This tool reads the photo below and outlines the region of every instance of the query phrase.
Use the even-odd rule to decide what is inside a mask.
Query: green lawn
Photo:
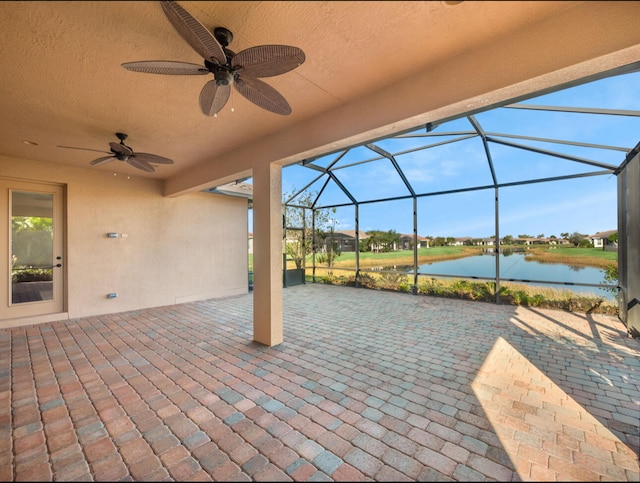
[[[413,250],[401,250],[399,251],[377,253],[373,252],[360,252],[359,257],[360,261],[371,260],[389,261],[401,259],[413,259]],[[465,247],[455,247],[448,246],[442,247],[422,248],[418,249],[418,257],[430,257],[441,256],[458,255],[465,251]],[[355,252],[344,252],[335,260],[339,262],[355,261]],[[307,261],[309,265],[311,262],[311,256],[307,256]]]
[[[574,265],[580,265],[601,268],[605,268],[611,265],[617,266],[617,252],[607,251],[597,248],[560,247],[555,249],[543,248],[535,248],[527,251],[527,258],[544,263],[562,263]]]
[[[399,258],[413,257],[413,250],[401,250],[399,251],[383,253],[365,252],[360,252],[360,259],[363,260],[371,259],[378,260],[385,260]],[[418,251],[418,257],[436,256],[458,254],[462,253],[464,251],[463,247],[457,246],[455,247],[447,246],[445,247],[419,248]],[[342,254],[338,260],[346,260],[355,259],[355,253],[351,252]]]
[[[604,251],[600,248],[589,248],[567,247],[560,247],[546,251],[562,256],[573,257],[592,257],[606,260],[617,261],[618,252],[612,251]]]

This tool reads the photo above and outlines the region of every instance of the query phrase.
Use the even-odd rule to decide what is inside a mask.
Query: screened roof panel
[[[311,208],[316,204],[319,192],[321,191],[326,182],[326,175],[322,175],[306,187],[293,187],[291,191],[283,191],[283,199],[286,204],[305,206]]]
[[[476,115],[486,131],[495,131],[514,134],[562,139],[594,144],[614,145],[631,149],[637,144],[640,130],[640,106],[638,102],[640,98],[640,71],[603,79],[536,97],[517,103],[516,106],[548,108],[559,110],[526,109],[507,107],[487,111]],[[562,112],[572,108],[583,111],[590,110],[594,113],[580,112]]]
[[[349,195],[336,186],[322,194],[321,206],[357,202],[369,202],[415,195],[419,197],[446,191],[465,192],[493,185],[492,167],[498,183],[530,183],[557,177],[592,178],[613,176],[611,172],[624,161],[627,153],[640,142],[640,71],[598,80],[449,121],[417,126],[412,130],[368,143],[374,150],[368,148],[366,143],[339,153],[334,153],[305,163],[328,169]],[[288,176],[288,168],[282,171],[284,177]]]
[[[475,138],[460,141],[402,155],[396,157],[398,163],[410,183],[418,194],[430,193],[478,186],[493,185],[489,164],[486,158],[480,138]]]
[[[334,174],[339,180],[359,202],[380,199],[391,198],[410,195],[410,193],[398,172],[389,159],[384,158],[379,160],[335,170]]]
[[[377,145],[388,151],[391,155],[396,156],[418,152],[452,144],[470,139],[479,137],[476,133],[468,132],[459,135],[443,136],[425,136],[409,138],[396,138],[392,139],[393,143],[385,142],[387,141],[376,142]]]
[[[604,169],[560,158],[500,145],[495,146],[491,145],[491,149],[493,162],[495,169],[498,184],[534,180],[596,172]]]
[[[508,108],[504,107],[491,112],[476,115],[486,133],[498,133],[569,141],[585,144],[595,144],[632,149],[638,141],[638,132],[640,132],[640,117],[628,116],[548,111],[530,109]],[[538,104],[528,103],[533,106]]]
[[[349,165],[366,163],[374,160],[381,159],[383,156],[373,151],[365,146],[357,146],[350,149],[338,160],[335,163],[332,167],[332,169],[337,170]]]
[[[348,150],[340,151],[341,152],[329,154],[309,161],[307,164],[310,164],[324,168],[326,168],[333,164],[348,152]]]
[[[551,142],[535,141],[528,139],[513,138],[506,136],[491,135],[489,140],[495,140],[495,142],[489,142],[492,153],[501,142],[508,146],[512,144],[515,149],[530,150],[536,152],[555,154],[559,157],[565,156],[571,159],[575,159],[575,163],[580,163],[586,165],[590,162],[599,169],[615,168],[623,161],[626,155],[627,151],[615,146],[611,146],[611,149],[605,149],[602,145],[586,146],[567,144],[560,142]]]
[[[283,172],[282,188],[283,196],[287,198],[304,188],[318,178],[322,176],[321,172],[295,164],[288,167]]]
[[[394,155],[404,153],[411,150],[420,149],[427,146],[447,143],[477,134],[470,123],[466,118],[462,118],[439,125],[435,125],[430,132],[423,126],[410,132],[375,141],[375,144]]]
[[[325,174],[322,178],[322,184],[317,192],[318,196],[316,200],[315,207],[333,206],[338,205],[352,204],[352,201],[344,191],[334,180],[329,178],[329,176]]]

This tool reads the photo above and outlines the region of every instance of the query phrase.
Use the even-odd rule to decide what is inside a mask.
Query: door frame
[[[64,185],[56,183],[40,182],[40,181],[0,177],[0,212],[7,215],[2,217],[8,221],[0,226],[0,251],[2,255],[0,261],[0,327],[9,327],[68,318],[67,310],[66,229],[66,190]],[[51,300],[13,304],[12,299],[11,268],[11,191],[18,191],[51,194],[53,198],[53,255],[52,266],[59,264],[63,266],[53,268],[53,295]]]

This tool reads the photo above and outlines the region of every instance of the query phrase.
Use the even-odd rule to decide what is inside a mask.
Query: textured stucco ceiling
[[[173,158],[175,165],[157,167],[156,173],[144,173],[118,161],[92,168],[164,179],[174,192],[206,184],[217,176],[210,165],[235,153],[256,156],[246,146],[255,146],[293,157],[303,148],[320,151],[338,140],[329,130],[333,118],[347,137],[395,128],[393,123],[436,107],[431,105],[407,107],[396,101],[416,94],[409,82],[432,73],[433,93],[452,92],[450,99],[438,93],[442,106],[483,91],[465,92],[471,67],[466,68],[466,80],[455,76],[456,59],[470,67],[475,51],[487,71],[478,70],[477,83],[491,84],[500,75],[496,66],[507,68],[522,61],[521,54],[509,54],[509,46],[540,25],[562,31],[561,20],[570,13],[583,14],[581,8],[592,2],[463,2],[456,5],[438,1],[344,2],[186,2],[178,2],[207,27],[225,26],[234,33],[233,51],[264,44],[285,44],[301,48],[307,54],[305,63],[290,73],[264,80],[284,95],[294,111],[287,117],[261,110],[235,92],[217,119],[201,114],[197,97],[208,78],[197,76],[165,76],[128,72],[120,64],[143,60],[176,60],[201,64],[201,59],[172,28],[158,2],[77,2],[23,2],[0,2],[0,111],[0,154],[88,168],[98,153],[56,147],[60,145],[106,150],[118,131],[130,135],[126,143],[135,150]],[[640,12],[635,4],[610,10],[624,19],[630,11]],[[563,46],[556,43],[540,41],[541,56]],[[362,105],[378,105],[379,116],[362,113]],[[506,54],[496,60],[486,46],[492,45]],[[289,133],[294,145],[303,137],[304,146],[281,147],[289,142],[284,133]],[[522,80],[536,74],[520,68]],[[438,72],[453,72],[449,79]],[[24,140],[36,142],[37,146],[23,144]],[[497,66],[486,64],[493,57]],[[600,55],[595,45],[592,56]],[[576,35],[568,26],[567,35]]]

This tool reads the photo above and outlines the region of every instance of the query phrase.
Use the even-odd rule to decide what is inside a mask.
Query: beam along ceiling
[[[114,133],[128,133],[127,144],[135,150],[174,159],[174,165],[156,165],[155,173],[146,173],[120,161],[90,168],[170,181],[187,173],[198,173],[208,162],[320,116],[324,116],[438,64],[517,33],[580,6],[586,2],[447,2],[443,1],[369,2],[267,2],[183,1],[178,3],[209,29],[222,25],[234,34],[229,48],[236,53],[250,47],[268,44],[292,45],[305,51],[306,62],[290,72],[263,80],[280,92],[289,102],[293,113],[285,116],[262,110],[232,90],[230,99],[216,118],[203,115],[198,104],[199,93],[211,76],[169,76],[132,72],[120,67],[123,63],[146,60],[168,60],[202,64],[201,59],[170,24],[159,2],[77,1],[0,2],[0,66],[3,75],[0,85],[0,154],[90,169],[88,163],[101,154],[57,147],[70,146],[109,151],[109,142],[119,142]]]

